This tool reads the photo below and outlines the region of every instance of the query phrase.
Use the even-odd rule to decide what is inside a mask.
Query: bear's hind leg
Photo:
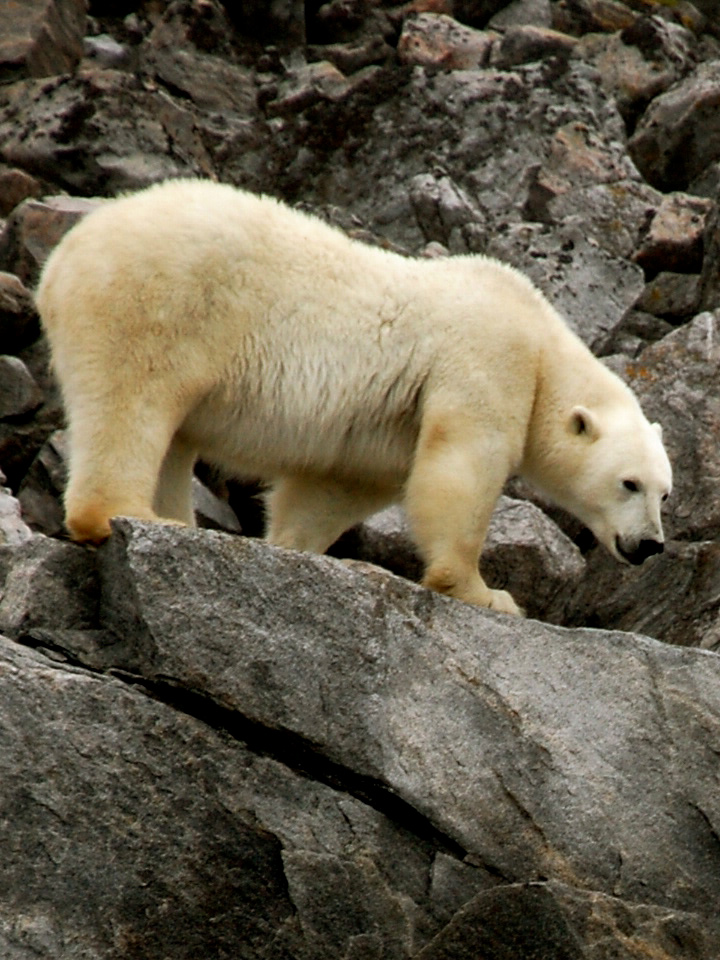
[[[155,512],[163,520],[173,520],[188,526],[195,526],[195,521],[192,496],[193,469],[198,455],[195,447],[185,442],[176,434],[167,450],[161,467],[153,504]]]
[[[161,411],[146,404],[132,416],[124,409],[120,418],[114,408],[108,409],[101,402],[79,409],[69,408],[70,436],[69,478],[65,498],[65,523],[72,539],[77,541],[99,543],[111,535],[110,520],[117,516],[128,516],[157,522],[161,519],[152,507],[163,462],[176,426],[168,424]]]
[[[266,499],[269,514],[266,539],[276,545],[321,554],[325,552],[343,532],[397,499],[397,492],[386,488],[376,488],[323,477],[309,476],[286,476],[277,480]]]

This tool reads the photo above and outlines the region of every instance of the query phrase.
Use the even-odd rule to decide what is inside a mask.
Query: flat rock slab
[[[0,832],[4,856],[0,873],[0,955],[6,960],[141,960],[189,960],[201,957],[277,960],[289,956],[303,960],[343,956],[405,958],[435,935],[463,901],[484,886],[482,872],[412,834],[366,804],[257,755],[231,737],[128,684],[55,663],[0,636]],[[364,942],[366,953],[352,950]]]

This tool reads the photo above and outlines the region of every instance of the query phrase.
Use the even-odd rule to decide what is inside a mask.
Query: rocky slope
[[[325,960],[576,960],[714,960],[720,953],[720,807],[717,788],[720,747],[720,405],[717,386],[720,363],[720,17],[712,0],[418,0],[400,5],[371,0],[239,5],[211,0],[31,0],[0,8],[0,462],[5,485],[0,492],[0,954],[10,960],[83,958]],[[103,197],[177,174],[212,177],[301,204],[363,240],[424,257],[482,251],[510,261],[532,276],[590,346],[635,387],[648,414],[662,422],[676,474],[664,556],[624,571],[566,517],[515,481],[498,507],[483,563],[493,586],[509,586],[535,619],[521,622],[468,607],[416,587],[419,565],[399,511],[388,511],[341,539],[332,552],[355,562],[293,554],[250,539],[262,528],[255,488],[198,470],[197,532],[119,521],[112,540],[96,552],[63,540],[64,423],[30,293],[41,263],[67,228]]]

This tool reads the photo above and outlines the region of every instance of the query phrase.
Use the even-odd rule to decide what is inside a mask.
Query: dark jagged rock
[[[695,72],[655,99],[640,120],[628,146],[632,157],[648,181],[661,190],[684,189],[712,163],[720,158],[720,111],[720,61],[710,61],[699,66]]]
[[[0,353],[14,354],[35,342],[41,333],[32,295],[16,275],[12,273],[0,272]],[[0,248],[3,242],[0,238]]]

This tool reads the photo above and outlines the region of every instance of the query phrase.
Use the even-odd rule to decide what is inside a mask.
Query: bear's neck
[[[520,474],[556,501],[559,505],[569,507],[565,495],[568,484],[567,446],[573,409],[580,405],[603,415],[619,405],[627,404],[628,389],[617,376],[601,363],[570,329],[558,318],[559,324],[551,324],[539,358],[535,397],[527,434]]]

